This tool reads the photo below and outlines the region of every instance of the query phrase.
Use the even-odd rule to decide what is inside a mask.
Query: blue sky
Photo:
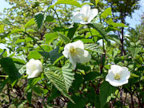
[[[141,0],[140,3],[141,6],[139,10],[134,10],[136,11],[132,14],[132,18],[128,17],[126,18],[126,22],[127,22],[131,25],[129,26],[134,28],[136,26],[134,25],[140,24],[140,22],[141,16],[144,11],[144,0]],[[6,2],[4,1],[6,0],[0,0],[0,13],[2,13],[4,8],[10,8],[10,5]]]

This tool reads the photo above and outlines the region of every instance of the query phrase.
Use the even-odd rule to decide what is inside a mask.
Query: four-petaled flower
[[[26,72],[28,76],[28,78],[31,78],[38,77],[43,70],[42,67],[42,63],[38,60],[30,59],[28,63],[26,65]]]
[[[92,8],[88,5],[86,5],[82,6],[82,7],[79,11],[74,13],[73,18],[73,20],[72,18],[73,22],[77,23],[86,24],[90,23],[98,13],[98,10],[96,9],[90,9]]]
[[[112,65],[110,71],[109,69],[108,73],[106,77],[106,81],[107,81],[113,86],[118,87],[116,86],[121,86],[128,83],[128,80],[130,76],[130,71],[129,73],[128,68],[119,66],[120,65]]]
[[[72,64],[74,69],[75,69],[76,65],[76,63],[83,63],[87,62],[91,59],[91,55],[87,52],[89,51],[84,50],[84,46],[83,42],[79,40],[80,41],[72,42],[74,43],[70,43],[66,45],[65,44],[64,51],[62,52],[65,57],[68,58],[69,58],[69,59]]]

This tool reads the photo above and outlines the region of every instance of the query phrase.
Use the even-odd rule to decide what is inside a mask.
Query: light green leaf
[[[58,0],[53,6],[53,7],[59,4],[66,4],[75,6],[80,7],[82,6],[79,4],[81,3],[77,2],[77,0]]]
[[[70,43],[70,39],[67,37],[61,34],[59,34],[59,35],[64,42],[66,43]]]
[[[46,43],[50,44],[54,39],[58,38],[58,34],[55,32],[53,33],[48,33],[43,36],[46,38]]]
[[[0,33],[3,33],[4,31],[4,25],[0,25]]]
[[[109,16],[113,15],[112,14],[111,8],[107,8],[101,15],[101,17],[105,19],[106,18]],[[96,0],[96,1],[97,1],[98,0]]]
[[[35,24],[35,21],[33,17],[32,19],[28,21],[25,25],[25,29]]]
[[[97,5],[100,0],[95,0],[95,1],[96,7]]]

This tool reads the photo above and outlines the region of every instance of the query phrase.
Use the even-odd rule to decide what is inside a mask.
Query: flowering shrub
[[[6,49],[0,48],[0,107],[7,107],[55,107],[82,108],[86,107],[89,108],[93,107],[97,108],[116,107],[138,107],[144,108],[144,76],[143,78],[144,70],[144,49],[140,46],[140,41],[130,36],[125,37],[124,49],[121,48],[121,42],[115,32],[127,26],[122,23],[117,23],[113,21],[112,13],[110,8],[98,11],[93,4],[86,3],[82,4],[74,0],[58,0],[58,1],[46,8],[37,13],[24,24],[9,25],[5,24],[0,26],[1,42],[6,45]],[[66,5],[70,7],[74,7],[73,11],[68,18],[70,25],[62,21],[68,16],[63,16],[63,10],[60,8]],[[32,7],[36,8],[39,2]],[[55,6],[60,6],[56,11]],[[125,49],[125,55],[123,52]]]

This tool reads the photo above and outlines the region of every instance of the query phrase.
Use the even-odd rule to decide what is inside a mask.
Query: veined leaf
[[[94,24],[91,24],[87,25],[93,28],[99,32],[102,37],[103,35],[103,37],[108,43],[108,39],[106,38],[107,34],[105,30],[104,31],[104,27],[100,24],[92,23]]]
[[[35,24],[35,21],[33,17],[32,19],[28,21],[25,25],[25,28],[27,28]]]
[[[106,103],[108,102],[111,97],[112,94],[115,93],[116,90],[117,89],[109,84],[107,83],[109,82],[103,82],[100,88],[100,100],[101,108],[103,108]],[[107,93],[106,91],[107,89]]]
[[[20,75],[12,59],[7,57],[8,58],[4,58],[0,59],[0,63],[4,71],[9,77],[10,81],[13,82],[19,78],[20,76]]]
[[[65,96],[70,100],[73,102],[73,101],[68,94],[68,89],[71,85],[73,80],[74,74],[71,73],[70,70],[68,71],[64,66],[61,73],[60,71],[59,73],[60,70],[56,72],[52,72],[51,70],[45,70],[45,74],[53,85]],[[70,73],[68,73],[69,71]],[[66,81],[68,82],[65,82]]]
[[[68,63],[68,65],[66,65],[62,67],[62,71],[61,75],[63,78],[66,86],[67,92],[69,90],[70,86],[71,86],[74,79],[74,74],[72,70],[72,65],[71,67]]]
[[[44,14],[42,13],[37,13],[35,16],[35,21],[37,25],[38,29],[40,29],[43,23],[44,19]]]

